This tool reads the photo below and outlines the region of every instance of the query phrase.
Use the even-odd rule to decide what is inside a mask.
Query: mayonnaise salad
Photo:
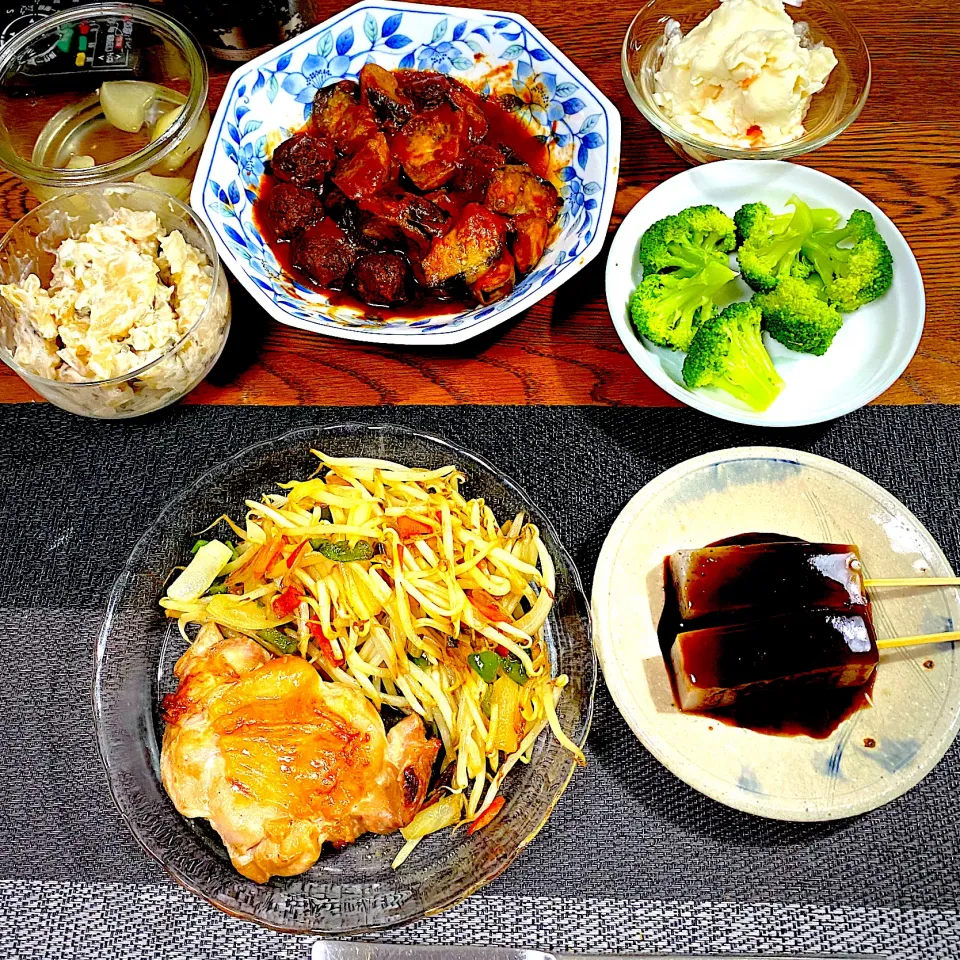
[[[720,6],[684,37],[675,21],[668,24],[662,62],[655,78],[654,100],[680,129],[717,145],[739,148],[753,148],[780,145],[799,138],[805,132],[803,123],[813,96],[824,88],[837,60],[832,48],[803,43],[803,30],[786,12],[783,0],[720,0]]]
[[[102,385],[95,391],[78,393],[94,408],[74,410],[98,416],[128,416],[154,409],[190,390],[207,371],[222,347],[224,324],[229,320],[227,291],[211,300],[216,273],[204,252],[187,242],[180,230],[166,231],[155,211],[118,208],[105,220],[91,223],[81,235],[64,238],[55,249],[50,284],[45,288],[35,272],[18,281],[0,285],[0,305],[6,313],[12,311],[12,359],[26,372],[56,383]],[[197,325],[206,312],[219,315]]]

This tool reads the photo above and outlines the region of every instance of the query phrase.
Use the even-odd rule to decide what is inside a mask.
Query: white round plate
[[[827,738],[769,735],[731,726],[707,716],[681,713],[675,705],[655,630],[663,607],[663,560],[681,547],[696,547],[743,532],[775,532],[817,541],[859,544],[867,577],[954,576],[947,559],[921,523],[892,495],[854,471],[815,455],[774,447],[748,447],[708,454],[673,467],[641,490],[621,512],[602,547],[593,587],[594,640],[608,688],[627,723],[647,749],[681,780],[715,800],[748,813],[783,820],[822,821],[862,814],[894,799],[918,783],[942,757],[960,727],[960,655],[955,644],[932,644],[881,652],[871,706],[855,712]],[[960,591],[955,588],[886,589],[873,592],[873,616],[879,638],[951,631],[960,621]]]
[[[684,403],[722,419],[761,426],[780,427],[817,423],[842,416],[868,403],[889,388],[903,372],[916,351],[923,328],[925,300],[922,278],[913,252],[895,225],[877,206],[849,185],[811,168],[780,161],[729,160],[694,167],[657,186],[632,208],[614,238],[606,266],[606,291],[609,310],[620,339],[635,362],[661,388]],[[785,210],[785,202],[795,193],[813,207],[830,207],[846,217],[856,208],[871,211],[894,259],[894,281],[888,294],[848,316],[827,353],[820,357],[793,352],[765,335],[765,342],[786,387],[767,411],[755,412],[725,392],[714,388],[691,390],[683,384],[681,370],[684,354],[657,347],[640,338],[628,318],[628,299],[643,275],[636,256],[641,236],[655,221],[695,204],[714,204],[731,216],[746,202],[763,201],[775,211]],[[753,292],[740,280],[745,300]]]

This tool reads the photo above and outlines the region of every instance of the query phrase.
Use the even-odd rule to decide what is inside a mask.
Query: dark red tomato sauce
[[[533,136],[518,118],[495,100],[481,98],[481,105],[489,126],[486,141],[493,143],[498,142],[507,147],[522,160],[529,165],[536,175],[548,180],[551,172],[549,152],[546,145]]]
[[[351,309],[361,313],[373,322],[397,318],[413,321],[447,315],[454,315],[475,306],[472,301],[445,298],[418,287],[416,296],[410,303],[381,307],[370,305],[347,291],[322,286],[293,264],[293,246],[290,242],[279,238],[269,217],[265,215],[271,192],[280,181],[268,172],[261,177],[257,200],[253,210],[254,223],[275,257],[282,272],[304,288],[323,295],[330,305]]]

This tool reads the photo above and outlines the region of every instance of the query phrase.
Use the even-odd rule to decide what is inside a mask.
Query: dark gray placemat
[[[223,916],[175,886],[135,845],[109,801],[96,752],[88,703],[94,639],[109,586],[136,539],[170,497],[210,466],[244,446],[310,423],[386,419],[443,434],[483,454],[524,486],[555,520],[589,587],[599,547],[616,514],[642,485],[672,464],[709,450],[749,443],[779,444],[814,451],[860,470],[904,501],[935,534],[955,567],[960,557],[957,495],[960,490],[960,409],[943,407],[869,408],[833,424],[796,431],[760,431],[724,424],[686,410],[563,408],[180,408],[146,420],[114,424],[81,420],[43,406],[0,407],[0,610],[6,682],[0,689],[0,772],[3,778],[0,833],[0,951],[17,956],[307,957],[310,941],[273,934]],[[960,750],[956,745],[932,774],[905,797],[867,816],[829,825],[793,825],[744,816],[708,800],[676,780],[638,745],[601,685],[586,770],[576,776],[545,830],[508,872],[457,910],[389,935],[398,940],[493,943],[568,950],[868,951],[906,958],[960,957]]]

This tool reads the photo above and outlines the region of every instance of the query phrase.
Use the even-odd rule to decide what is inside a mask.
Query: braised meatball
[[[399,75],[398,86],[402,93],[414,103],[416,109],[420,111],[433,109],[448,101],[452,80],[447,76],[429,71],[411,71],[404,71]]]
[[[404,258],[397,253],[372,253],[364,256],[355,263],[354,272],[355,287],[359,297],[369,304],[387,306],[404,302],[408,298],[407,285],[408,266]]]
[[[298,133],[280,143],[274,152],[271,163],[272,169],[279,180],[306,187],[319,186],[323,181],[325,175],[334,165],[336,158],[335,149],[329,140],[313,137],[305,133]]]
[[[316,223],[323,215],[323,206],[319,195],[313,191],[288,183],[278,183],[271,192],[268,203],[267,213],[274,226],[277,236],[281,239],[290,239]]]
[[[326,218],[317,225],[304,233],[295,240],[293,246],[293,258],[294,266],[301,270],[321,286],[337,288],[342,286],[358,256],[357,248],[333,220]]]

